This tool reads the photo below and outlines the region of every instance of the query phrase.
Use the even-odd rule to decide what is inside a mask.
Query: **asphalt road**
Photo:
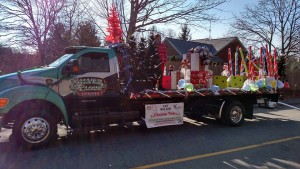
[[[107,169],[144,168],[177,169],[190,169],[227,168],[231,169],[242,168],[300,168],[300,111],[282,106],[275,109],[269,109],[255,108],[255,119],[246,121],[241,127],[228,127],[210,119],[185,119],[184,125],[150,129],[146,129],[136,125],[129,128],[114,126],[105,131],[99,131],[88,134],[84,134],[67,136],[65,130],[59,130],[60,138],[48,147],[41,149],[29,151],[21,150],[7,140],[11,130],[3,130],[0,134],[0,168],[6,169],[25,168],[74,169],[78,168],[89,169]],[[299,107],[300,105],[293,105]]]

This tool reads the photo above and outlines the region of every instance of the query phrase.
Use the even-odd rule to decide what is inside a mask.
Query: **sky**
[[[212,39],[226,37],[231,36],[228,32],[230,29],[230,25],[233,20],[232,19],[234,14],[238,15],[239,14],[243,12],[246,5],[250,5],[257,4],[259,0],[227,0],[227,2],[217,7],[216,11],[215,9],[209,12],[214,15],[213,16],[217,17],[221,20],[220,21],[214,22],[211,23],[211,37]],[[204,25],[207,29],[197,29],[191,28],[192,38],[193,39],[200,39],[209,38],[210,33],[209,32],[209,28],[210,26],[209,22]]]
[[[227,2],[226,2],[221,5],[217,7],[217,9],[212,10],[208,11],[214,16],[220,19],[219,21],[215,22],[211,22],[211,37],[212,39],[225,37],[232,36],[234,35],[227,34],[230,28],[230,23],[232,22],[233,14],[238,14],[242,12],[243,12],[245,6],[258,3],[258,0],[227,0]],[[196,29],[192,27],[191,28],[192,39],[200,39],[209,38],[210,36],[209,29],[210,25],[209,22],[203,24],[202,26],[206,28],[198,28]],[[177,36],[178,35],[180,31],[180,27],[177,27],[175,31]],[[173,26],[167,25],[169,26],[162,26],[167,28],[169,27],[173,29]],[[5,41],[5,38],[0,38],[1,42]],[[197,0],[192,0],[195,1]]]

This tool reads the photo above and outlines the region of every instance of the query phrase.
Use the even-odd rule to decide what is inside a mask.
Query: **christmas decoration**
[[[117,11],[116,10],[114,6],[112,6],[112,7],[109,14],[108,21],[108,26],[107,30],[109,33],[109,34],[105,39],[106,41],[112,43],[121,42],[122,36],[122,31],[120,27],[120,22]]]
[[[274,71],[274,76],[277,80],[278,77],[278,73],[277,62],[277,51],[275,47],[274,52],[274,68],[273,73]]]
[[[210,51],[209,53],[209,48],[205,46],[201,47],[202,46],[198,46],[193,49],[193,53],[199,53],[200,60],[200,64],[203,65],[208,65],[210,62],[210,58],[212,57],[212,53]]]
[[[180,79],[178,82],[178,88],[180,89],[185,88],[186,84],[186,81],[184,79]]]
[[[239,47],[236,48],[235,57],[235,71],[234,75],[237,76],[239,73],[239,69],[238,56],[238,49]]]
[[[181,63],[181,68],[188,69],[190,66],[190,62],[186,59],[184,59]]]
[[[252,80],[254,80],[255,75],[254,72],[254,68],[252,56],[252,48],[250,45],[249,50],[249,78]]]
[[[248,76],[248,71],[246,63],[242,49],[243,48],[239,48],[240,54],[242,59],[243,67],[245,70],[246,76]]]
[[[268,49],[268,45],[266,45],[266,49],[267,61],[268,70],[268,74],[270,77],[274,77],[273,70],[273,66],[272,59],[271,50],[269,53]]]
[[[148,42],[147,52],[145,60],[145,65],[144,70],[147,72],[148,78],[152,79],[154,83],[158,83],[162,76],[162,71],[160,68],[160,64],[161,64],[157,49],[156,45],[157,46],[154,35],[152,34],[151,34],[148,39],[147,44]]]
[[[224,64],[223,67],[223,71],[221,73],[222,76],[226,76],[229,77],[230,75],[230,73],[228,69],[228,65],[226,64]]]
[[[228,48],[228,62],[229,76],[231,76],[233,74],[232,69],[232,61],[231,54],[231,50],[232,49]]]

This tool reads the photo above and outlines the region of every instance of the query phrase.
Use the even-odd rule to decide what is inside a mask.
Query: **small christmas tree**
[[[137,68],[138,63],[137,56],[138,58],[137,53],[137,45],[135,39],[134,35],[133,37],[132,35],[129,40],[129,54],[130,58],[131,72],[135,73],[135,72]]]
[[[160,60],[157,49],[157,43],[153,34],[152,33],[148,39],[148,41],[147,54],[145,60],[145,69],[147,73],[148,77],[148,78],[152,79],[154,85],[154,89],[155,88],[158,82],[162,75],[162,72],[160,68]]]
[[[141,80],[147,80],[147,76],[145,72],[144,73],[145,63],[146,51],[145,39],[143,38],[142,37],[138,45],[137,52],[137,68],[136,68],[138,76],[137,78]]]
[[[287,78],[285,71],[286,62],[285,55],[281,55],[280,57],[279,55],[278,62],[278,71],[279,79],[283,82],[284,82],[288,79]]]
[[[111,11],[110,11],[108,19],[108,26],[107,30],[109,33],[109,34],[105,39],[106,41],[112,43],[121,42],[122,37],[122,31],[120,27],[120,22],[117,11],[116,10],[114,6],[112,5]]]

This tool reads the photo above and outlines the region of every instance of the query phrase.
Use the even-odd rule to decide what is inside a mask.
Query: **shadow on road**
[[[0,167],[11,168],[21,168],[26,165],[26,168],[37,168],[42,165],[48,168],[61,168],[61,164],[65,165],[65,168],[93,168],[94,163],[105,166],[104,168],[108,168],[113,163],[115,168],[129,168],[133,166],[179,158],[183,158],[192,154],[203,154],[217,151],[260,143],[266,140],[273,140],[298,135],[300,126],[299,121],[292,120],[283,113],[279,114],[275,111],[263,113],[259,108],[255,114],[255,118],[251,120],[246,120],[244,124],[240,127],[231,127],[225,126],[214,119],[206,118],[184,118],[184,125],[148,129],[142,126],[134,125],[125,127],[116,125],[103,130],[88,132],[75,133],[68,135],[62,132],[58,138],[49,145],[43,148],[28,151],[20,148],[7,140],[5,141],[0,141]],[[226,161],[231,165],[238,166],[236,161]],[[289,129],[296,129],[287,131]],[[252,162],[247,163],[252,164]]]

